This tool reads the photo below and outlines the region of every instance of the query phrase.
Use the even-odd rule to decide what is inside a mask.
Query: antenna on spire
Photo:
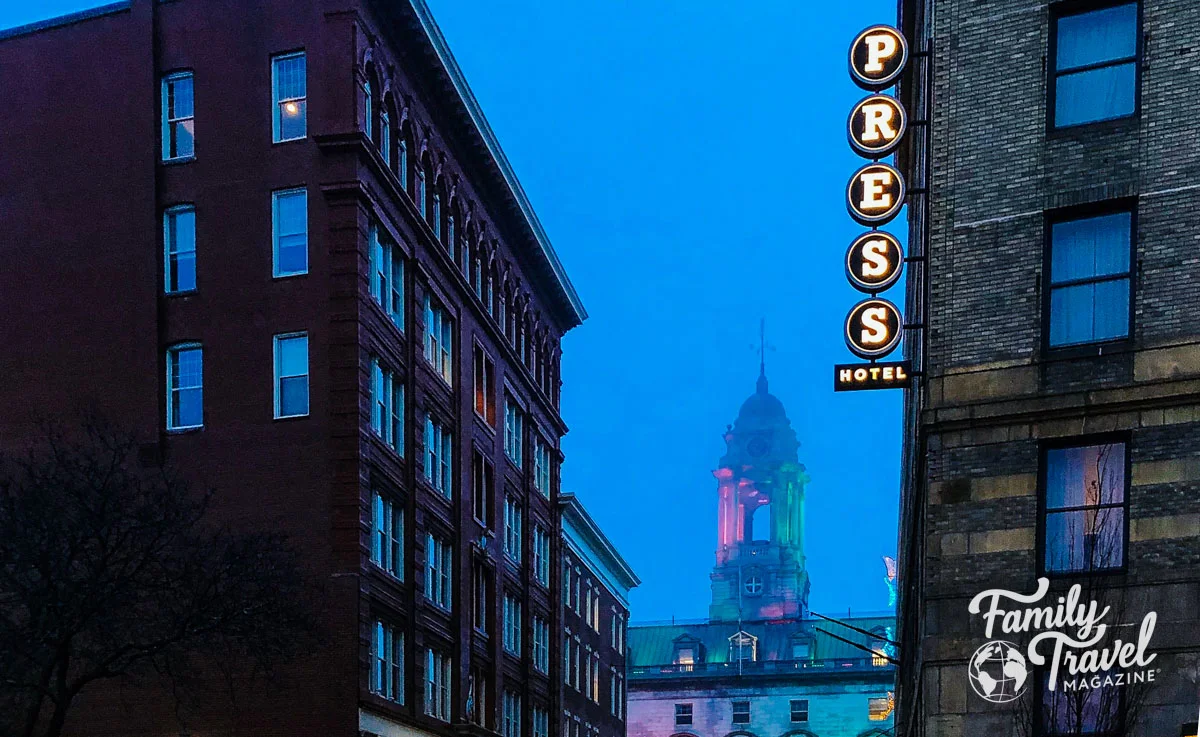
[[[765,317],[760,319],[760,376],[765,376],[765,354],[766,350],[765,331]]]

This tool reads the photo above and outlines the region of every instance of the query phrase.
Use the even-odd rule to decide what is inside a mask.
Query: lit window
[[[521,698],[519,693],[505,689],[503,697],[502,713],[503,728],[502,737],[521,737]]]
[[[510,496],[505,501],[504,519],[505,527],[504,549],[507,556],[515,561],[520,562],[522,555],[522,508],[517,500]]]
[[[1129,116],[1136,111],[1138,63],[1138,3],[1128,3],[1122,5],[1055,17],[1053,30],[1056,46],[1053,63],[1054,107],[1054,126],[1063,127]]]
[[[532,645],[533,665],[541,673],[549,673],[549,624],[544,618],[536,616],[532,620]]]
[[[545,442],[539,434],[534,432],[534,486],[544,497],[549,498],[551,493],[551,450],[549,444]]]
[[[1045,473],[1043,541],[1045,550],[1044,567],[1047,572],[1068,572],[1093,571],[1119,568],[1124,564],[1126,541],[1126,444],[1119,442],[1086,446],[1050,449],[1045,452]]]
[[[289,276],[307,273],[308,267],[308,248],[307,193],[305,189],[290,189],[272,193],[273,231],[273,273],[275,277]]]
[[[451,687],[452,665],[450,657],[434,649],[426,649],[426,676],[424,706],[424,714],[443,721],[449,721],[450,717],[451,696],[450,691]]]
[[[403,330],[405,325],[404,302],[405,261],[402,253],[397,245],[382,227],[373,222],[368,233],[371,264],[371,274],[370,289],[372,296],[396,326]]]
[[[790,700],[790,721],[794,723],[801,723],[809,721],[809,701],[806,699],[800,699],[796,700]]]
[[[695,649],[691,647],[682,647],[677,650],[675,663],[679,665],[688,666],[694,665],[696,661],[695,656]]]
[[[404,667],[404,634],[402,630],[380,620],[376,620],[371,645],[371,661],[370,690],[386,699],[403,704],[405,692]]]
[[[434,488],[447,498],[452,498],[453,488],[453,466],[452,462],[453,444],[453,435],[451,431],[427,415],[425,426],[425,452],[424,477]]]
[[[404,576],[404,507],[374,491],[372,503],[372,536],[371,561],[387,572],[402,580]]]
[[[169,348],[167,352],[167,429],[172,430],[190,429],[201,427],[203,423],[202,378],[202,347],[198,344],[184,344]]]
[[[751,720],[750,701],[734,701],[732,704],[732,724],[749,724]]]
[[[309,370],[308,337],[306,333],[295,333],[274,336],[274,363],[275,371],[274,394],[275,418],[304,416],[309,413]]]
[[[885,721],[891,716],[894,706],[893,698],[889,693],[889,696],[881,697],[873,697],[868,699],[868,717],[870,721]]]
[[[491,501],[494,497],[494,468],[489,460],[479,450],[473,451],[472,478],[473,512],[475,518],[487,528],[491,526],[492,513]]]
[[[272,61],[272,81],[274,100],[273,129],[273,141],[280,142],[306,138],[306,64],[304,52],[274,57]]]
[[[521,602],[514,596],[506,594],[503,601],[502,621],[503,627],[503,646],[506,651],[516,655],[520,655],[521,649],[521,633],[522,629],[521,610]]]
[[[522,468],[523,450],[523,429],[524,415],[519,405],[510,397],[506,395],[505,410],[504,443],[504,449],[507,456],[518,468]]]
[[[425,595],[428,600],[445,609],[449,610],[452,605],[452,591],[451,587],[453,558],[451,546],[431,533],[427,533],[425,550],[427,566],[425,580]]]
[[[194,78],[192,72],[179,72],[164,76],[162,83],[162,157],[164,161],[194,157]]]
[[[1130,269],[1133,215],[1130,211],[1052,223],[1051,231],[1049,343],[1053,347],[1105,341],[1124,338],[1130,334]]]
[[[197,285],[195,214],[194,208],[191,204],[169,208],[164,214],[164,291],[169,294],[194,291]]]
[[[538,583],[544,586],[549,586],[550,564],[550,537],[543,526],[534,524],[533,529],[533,569],[535,577]]]
[[[476,345],[474,355],[474,408],[477,415],[494,427],[496,422],[495,391],[495,367],[494,363],[481,347]]]
[[[675,705],[675,726],[689,726],[693,724],[693,703],[680,703]]]
[[[393,372],[384,366],[377,357],[372,357],[370,393],[371,407],[371,425],[376,434],[390,447],[403,456],[404,446],[404,416],[405,388],[400,378]]]
[[[437,374],[448,384],[453,384],[453,320],[442,306],[426,294],[424,305],[425,331],[424,358],[432,366]]]

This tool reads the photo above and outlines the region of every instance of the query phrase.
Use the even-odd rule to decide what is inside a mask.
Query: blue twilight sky
[[[855,33],[871,23],[895,21],[895,0],[831,3],[800,0],[570,0],[428,0],[440,25],[592,317],[564,339],[563,414],[572,429],[565,441],[564,490],[575,491],[644,581],[633,597],[634,620],[706,616],[716,537],[716,485],[711,474],[724,450],[721,434],[755,386],[759,318],[767,321],[770,390],[783,401],[802,443],[799,456],[813,478],[807,495],[807,551],[813,611],[882,610],[887,604],[881,556],[895,554],[900,444],[900,392],[832,393],[832,363],[850,361],[840,323],[857,296],[843,278],[843,252],[859,230],[844,212],[843,187],[860,162],[846,144],[844,125],[851,106],[862,96],[846,72],[846,50]],[[0,29],[104,3],[84,0],[40,0],[34,3],[0,2]],[[902,300],[902,285],[888,295]]]

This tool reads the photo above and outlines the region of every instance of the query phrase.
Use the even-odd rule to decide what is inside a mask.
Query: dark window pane
[[[1136,56],[1137,30],[1137,3],[1130,4],[1064,17],[1058,19],[1058,30],[1056,64],[1058,71]]]
[[[282,416],[303,415],[308,413],[308,377],[303,375],[298,377],[286,378],[281,379],[280,394],[280,408]]]
[[[1137,65],[1133,62],[1129,63],[1067,74],[1057,78],[1055,96],[1055,125],[1061,127],[1105,120],[1131,115],[1135,110]]]

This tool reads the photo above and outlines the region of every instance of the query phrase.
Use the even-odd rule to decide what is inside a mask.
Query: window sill
[[[272,278],[276,280],[290,279],[298,277],[307,276],[309,272],[306,269],[305,271],[286,273],[273,273]]]
[[[1140,127],[1140,113],[1135,113],[1114,118],[1079,123],[1063,126],[1056,126],[1051,120],[1047,132],[1047,140],[1090,138],[1093,134],[1116,133],[1124,132]]]
[[[204,429],[204,425],[199,425],[195,426],[191,426],[174,428],[167,428],[166,432],[170,435],[180,435],[196,433]]]
[[[189,290],[184,290],[164,291],[163,296],[168,298],[185,297],[193,296],[198,294],[198,289],[191,289]]]
[[[302,414],[279,416],[272,417],[274,421],[279,421],[283,422],[307,419],[311,416],[309,413]]]
[[[1133,352],[1134,348],[1132,340],[1128,337],[1107,341],[1059,346],[1047,346],[1044,351],[1043,362],[1050,363],[1081,358],[1086,358],[1125,354]]]
[[[186,164],[195,162],[196,160],[195,154],[190,156],[170,158],[168,159],[161,159],[160,163],[165,166],[173,166]]]
[[[298,142],[307,140],[308,136],[306,135],[303,136],[285,139],[274,139],[272,143],[274,147],[274,145],[278,145]]]

